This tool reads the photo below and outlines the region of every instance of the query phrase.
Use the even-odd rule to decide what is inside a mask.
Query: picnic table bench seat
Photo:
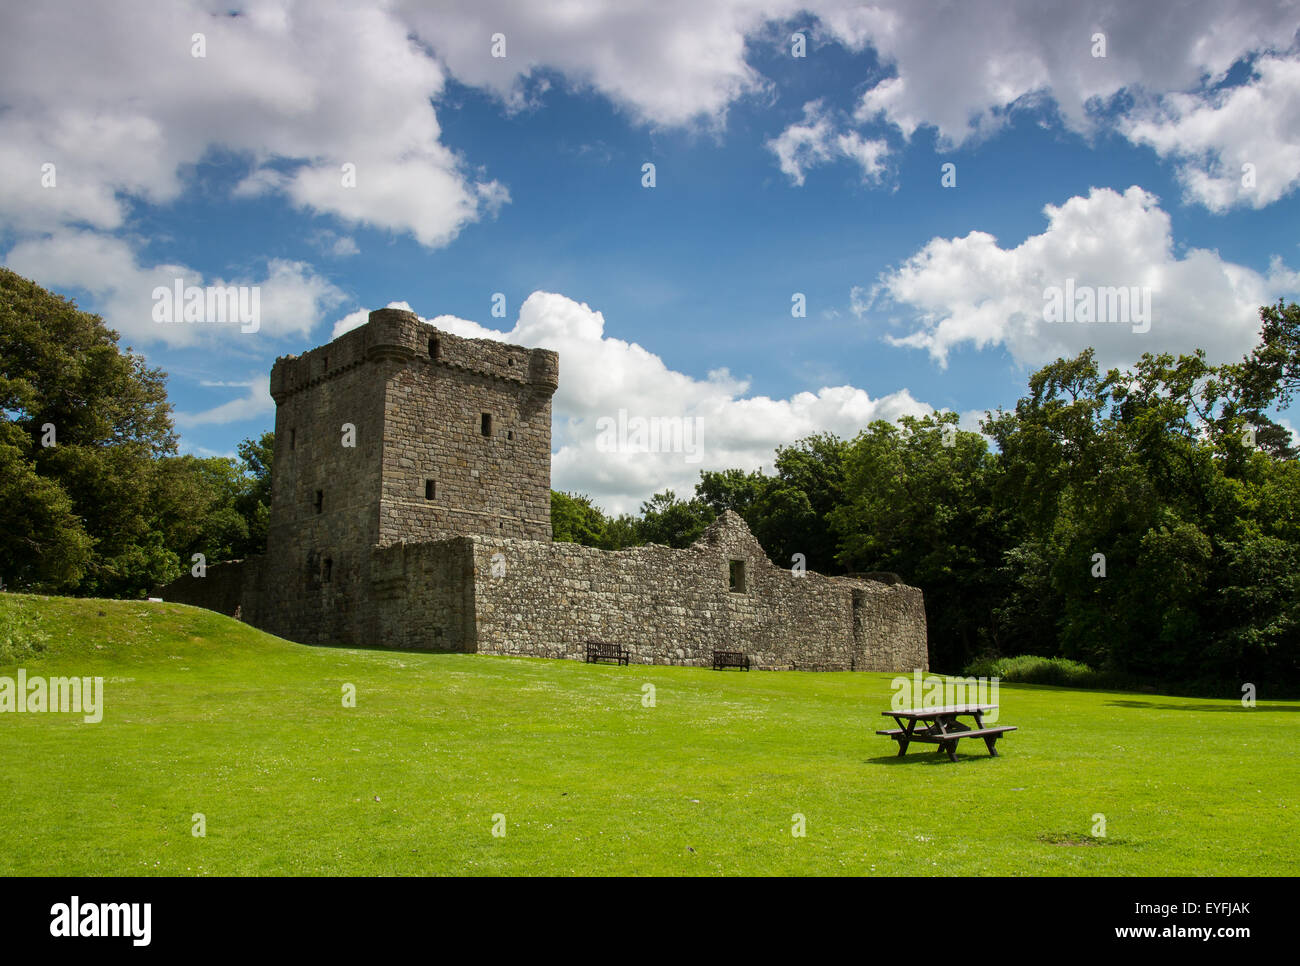
[[[940,738],[961,738],[982,737],[1017,730],[1016,726],[996,726],[976,729],[957,729],[950,731],[945,735],[935,731],[925,730],[916,732],[909,736],[909,740],[922,741],[926,739],[936,740]],[[880,735],[893,736],[901,735],[905,733],[903,729],[888,729],[875,732]]]

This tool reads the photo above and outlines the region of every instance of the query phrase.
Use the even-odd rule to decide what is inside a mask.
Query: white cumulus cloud
[[[1098,188],[1060,204],[1044,206],[1048,228],[1011,248],[1001,247],[994,236],[977,230],[955,238],[934,238],[899,266],[882,274],[871,293],[870,308],[893,308],[913,330],[903,337],[888,336],[890,343],[926,349],[943,366],[952,350],[966,343],[976,348],[1003,346],[1022,364],[1035,365],[1094,346],[1103,365],[1133,363],[1144,351],[1188,352],[1203,347],[1212,361],[1234,361],[1254,346],[1259,329],[1258,309],[1283,294],[1300,291],[1300,274],[1275,259],[1267,274],[1224,260],[1214,250],[1194,249],[1175,255],[1169,217],[1151,194],[1135,186],[1122,193]],[[1149,332],[1134,316],[1133,324],[1067,322],[1054,324],[1045,321],[1046,291],[1066,288],[1068,282],[1075,290],[1132,287],[1150,290]],[[869,311],[858,289],[854,301],[861,315]]]
[[[410,22],[421,41],[428,43],[459,81],[493,91],[511,106],[526,106],[530,84],[547,82],[545,71],[559,71],[572,86],[598,91],[639,121],[666,126],[723,122],[728,107],[740,97],[763,91],[769,84],[746,60],[746,39],[760,32],[768,20],[793,16],[802,6],[791,0],[713,0],[707,4],[688,0],[614,0],[559,4],[519,3],[512,0],[446,0],[435,4],[406,0],[397,6],[398,14]],[[504,38],[504,56],[491,56],[496,34]]]
[[[1265,205],[1288,193],[1300,179],[1296,39],[1300,10],[1294,0],[1187,0],[1177,3],[1084,4],[1071,0],[884,0],[871,4],[810,0],[806,8],[819,18],[824,36],[854,51],[874,49],[887,75],[868,77],[852,121],[860,130],[882,124],[909,139],[921,128],[933,128],[943,151],[995,134],[1019,108],[1058,113],[1067,128],[1088,136],[1107,125],[1175,160],[1189,199],[1218,212],[1235,204]],[[775,142],[781,168],[799,184],[811,167],[835,160],[834,138],[859,134],[846,119],[821,127],[805,118],[788,126]],[[1241,86],[1217,90],[1234,63],[1255,58],[1255,75]],[[1243,162],[1256,165],[1259,185],[1252,189],[1241,184]],[[1114,99],[1132,96],[1131,107]]]
[[[888,143],[879,139],[867,139],[855,131],[842,129],[819,99],[804,105],[802,121],[789,126],[777,137],[768,141],[768,147],[777,157],[780,169],[797,185],[804,185],[806,171],[812,167],[840,159],[850,159],[861,168],[863,183],[879,183],[884,171],[884,160],[889,152]]]
[[[1240,204],[1261,208],[1289,194],[1300,182],[1300,60],[1264,56],[1254,66],[1253,76],[1247,83],[1206,95],[1172,94],[1120,121],[1122,131],[1134,142],[1150,145],[1162,157],[1175,157],[1186,197],[1218,213]]]
[[[80,289],[94,296],[99,314],[132,345],[161,342],[172,345],[195,345],[206,339],[258,339],[305,335],[344,299],[344,293],[304,262],[276,259],[268,260],[265,274],[229,279],[206,279],[201,273],[180,264],[141,265],[129,241],[91,230],[68,229],[17,243],[10,251],[5,262],[14,272],[56,289]],[[233,285],[257,287],[261,316],[256,331],[243,332],[238,324],[154,322],[155,291],[160,288],[172,291],[178,278],[185,287],[228,286]]]
[[[443,93],[446,72],[410,34],[410,26],[385,6],[368,7],[334,0],[306,3],[251,0],[234,13],[192,0],[159,5],[141,0],[85,5],[52,0],[7,10],[0,46],[0,218],[19,231],[46,231],[69,223],[117,230],[135,202],[158,204],[176,200],[184,188],[182,173],[216,148],[247,160],[251,171],[235,192],[240,197],[283,191],[296,205],[354,223],[409,233],[426,246],[444,245],[464,227],[509,199],[504,185],[470,176],[459,156],[441,142],[441,129],[432,102]],[[54,165],[54,185],[42,186],[42,165]],[[203,34],[203,56],[196,58],[194,34]]]

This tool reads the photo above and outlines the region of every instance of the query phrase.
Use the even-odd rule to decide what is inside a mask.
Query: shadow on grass
[[[1000,687],[1004,689],[1014,689],[1030,691],[1069,692],[1076,694],[1117,695],[1131,695],[1137,704],[1149,703],[1153,699],[1180,698],[1238,701],[1240,692],[1229,692],[1220,698],[1214,694],[1180,692],[1179,688],[1159,689],[1154,686],[1110,686],[1075,684],[1060,685],[1001,680]],[[1280,696],[1277,700],[1289,700],[1300,701],[1300,696],[1293,697],[1289,694]],[[1269,710],[1300,710],[1300,707],[1292,708],[1272,706]],[[1204,710],[1229,710],[1205,706]],[[957,677],[953,675],[940,675],[936,676]],[[1195,709],[1199,706],[1188,706]]]
[[[888,765],[944,765],[952,767],[968,762],[981,761],[997,761],[994,757],[987,754],[957,752],[957,761],[953,762],[943,753],[925,753],[919,752],[913,753],[909,751],[907,755],[899,757],[896,753],[885,756],[881,756],[865,760],[863,764]]]
[[[284,639],[301,646],[324,650],[381,652],[396,655],[436,655],[459,654],[478,654],[473,651],[402,647],[379,644],[341,644],[333,642],[310,644]]]
[[[1038,835],[1038,841],[1048,845],[1073,847],[1112,846],[1127,846],[1133,844],[1130,840],[1119,838],[1112,838],[1104,835],[1098,836],[1088,835],[1076,832],[1049,832]]]
[[[1149,701],[1125,700],[1107,702],[1108,706],[1165,710],[1208,712],[1224,712],[1247,713],[1263,711],[1286,712],[1300,712],[1300,704],[1290,705],[1258,705],[1252,708],[1243,707],[1238,703],[1220,704],[1168,704]]]

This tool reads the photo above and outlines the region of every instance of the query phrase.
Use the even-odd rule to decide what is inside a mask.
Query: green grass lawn
[[[1000,723],[1018,725],[990,759],[980,741],[962,741],[956,765],[922,745],[899,760],[893,742],[872,732],[888,725],[891,674],[719,672],[696,668],[591,666],[576,662],[305,647],[283,641],[208,611],[176,605],[2,595],[0,621],[23,622],[49,642],[38,654],[0,656],[0,675],[99,675],[105,679],[103,721],[92,725],[73,714],[0,714],[0,873],[8,875],[454,874],[1295,875],[1300,763],[1294,742],[1300,702],[1269,701],[1264,681],[1258,708],[1245,710],[1238,702],[1002,685]],[[356,685],[356,708],[343,707],[343,685]],[[193,814],[205,815],[206,837],[191,835]],[[1106,838],[1091,836],[1096,812],[1105,816]],[[794,814],[805,816],[806,835],[791,835]],[[646,683],[655,686],[656,706],[642,706]],[[505,836],[492,835],[496,815],[504,815]]]

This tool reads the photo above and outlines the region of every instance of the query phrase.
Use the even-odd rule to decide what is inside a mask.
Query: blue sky
[[[1106,365],[1128,365],[1144,351],[1207,349],[1216,362],[1238,358],[1253,346],[1259,304],[1300,294],[1300,61],[1295,3],[1188,3],[1115,11],[1109,5],[1018,3],[824,3],[608,4],[591,1],[565,17],[543,4],[349,5],[258,3],[237,8],[119,3],[9,13],[0,49],[0,252],[6,265],[104,315],[129,344],[167,371],[184,451],[220,455],[274,425],[264,380],[274,358],[317,346],[392,301],[451,331],[555,347],[561,354],[561,389],[555,401],[553,486],[590,493],[610,510],[630,509],[664,486],[688,493],[701,468],[770,466],[773,448],[822,429],[850,436],[871,419],[950,408],[972,429],[983,410],[1015,403],[1032,368],[1091,344]],[[151,319],[153,289],[178,277],[193,285],[257,284],[263,313],[257,333],[215,324],[163,325]],[[1042,316],[1045,286],[1149,288],[1151,325],[1047,325]],[[611,452],[597,445],[597,421],[624,408],[632,416],[698,419],[703,460],[677,453]],[[793,294],[806,296],[807,317],[791,317]],[[356,164],[356,188],[342,185],[343,163]],[[941,185],[941,165],[955,164],[956,187]],[[791,56],[794,33],[807,37],[806,57]],[[643,163],[655,164],[655,187],[642,186]],[[491,316],[494,294],[505,295],[505,318]],[[507,55],[490,55],[499,32]],[[50,162],[58,181],[40,184]]]

